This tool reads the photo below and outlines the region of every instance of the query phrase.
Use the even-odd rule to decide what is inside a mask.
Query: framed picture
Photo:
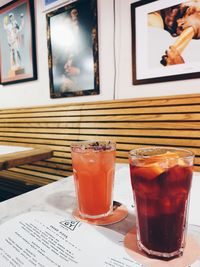
[[[166,1],[158,0],[142,0],[131,5],[132,35],[132,67],[133,85],[141,84],[161,82],[196,78],[200,78],[200,55],[199,51],[200,43],[200,1],[176,0],[170,0]]]
[[[50,83],[50,94],[52,98],[67,97],[90,95],[94,95],[99,94],[99,72],[98,49],[97,13],[97,0],[80,0],[60,8],[47,14],[47,24],[48,46],[49,56],[48,54]]]
[[[43,2],[43,11],[45,12],[57,7],[58,7],[67,3],[69,3],[77,0],[42,0]]]
[[[1,7],[0,8],[0,73],[0,79],[2,84],[8,84],[28,81],[37,79],[36,56],[35,32],[34,13],[34,0],[15,0]]]

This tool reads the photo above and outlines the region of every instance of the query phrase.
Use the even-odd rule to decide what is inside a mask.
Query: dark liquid
[[[184,167],[177,165],[166,170],[157,176],[153,175],[153,171],[149,168],[147,173],[147,168],[141,167],[131,166],[132,185],[137,209],[139,234],[142,245],[149,250],[160,252],[172,253],[180,249],[183,244],[184,238],[184,231],[186,220],[188,194],[191,186],[192,172],[192,167]]]

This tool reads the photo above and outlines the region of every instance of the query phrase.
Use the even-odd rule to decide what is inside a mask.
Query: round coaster
[[[126,235],[124,241],[124,246],[128,254],[135,260],[142,264],[143,264],[148,267],[184,267],[193,266],[192,263],[195,266],[200,266],[200,238],[199,240],[200,234],[200,227],[190,225],[188,229],[188,233],[186,241],[186,246],[184,250],[183,255],[180,257],[169,260],[162,260],[148,257],[146,254],[138,249],[136,241],[136,229],[134,228],[129,232]]]
[[[90,224],[101,225],[108,225],[116,223],[122,220],[127,217],[128,213],[127,207],[122,204],[118,202],[114,201],[113,204],[113,212],[112,214],[102,218],[96,219],[92,219],[84,218],[80,216],[77,209],[72,212],[74,213],[72,213],[75,218],[80,221],[86,222]]]

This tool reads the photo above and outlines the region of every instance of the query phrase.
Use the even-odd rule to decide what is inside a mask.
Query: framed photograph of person
[[[99,71],[98,48],[97,14],[97,0],[80,0],[75,2],[71,3],[51,12],[46,15],[47,21],[48,50],[49,54],[48,56],[50,85],[50,94],[51,98],[70,97],[76,96],[93,95],[99,94]]]
[[[198,78],[200,77],[200,55],[199,51],[200,43],[200,0],[193,0],[188,1],[184,0],[170,0],[166,1],[158,0],[142,0],[131,4],[132,36],[132,67],[133,85],[170,81]]]
[[[0,72],[0,76],[1,84],[8,84],[28,81],[37,79],[36,56],[35,32],[34,13],[34,0],[15,0],[8,3],[0,8]]]

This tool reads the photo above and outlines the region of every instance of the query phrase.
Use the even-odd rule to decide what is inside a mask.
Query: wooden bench
[[[172,146],[183,147],[192,150],[196,154],[195,169],[200,171],[200,95],[183,95],[179,96],[150,98],[83,103],[63,104],[37,107],[10,109],[0,110],[0,144],[29,146],[50,147],[53,151],[53,157],[49,159],[35,162],[32,164],[25,165],[0,172],[0,177],[22,181],[28,184],[44,185],[48,183],[70,175],[72,174],[70,147],[70,143],[77,140],[100,139],[109,139],[117,142],[117,162],[128,162],[128,151],[136,147],[157,145],[160,146]]]

